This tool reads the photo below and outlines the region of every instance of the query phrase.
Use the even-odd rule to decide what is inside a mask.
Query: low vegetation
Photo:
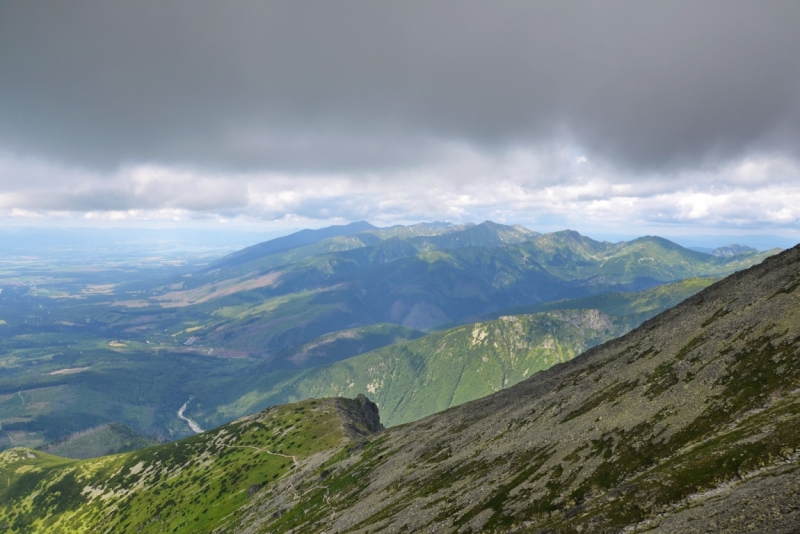
[[[68,460],[30,449],[16,448],[0,453],[0,524],[5,532],[21,533],[92,532],[207,532],[234,521],[255,494],[268,491],[307,458],[340,445],[353,436],[347,427],[358,427],[366,435],[370,431],[359,418],[361,406],[356,400],[328,399],[281,406],[248,417],[215,430],[172,443],[150,447],[139,451],[83,461]]]

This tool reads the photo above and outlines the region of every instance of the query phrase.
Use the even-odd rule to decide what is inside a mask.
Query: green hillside
[[[234,276],[244,276],[255,271],[266,270],[301,261],[316,255],[345,251],[368,246],[380,242],[380,238],[369,232],[363,232],[355,235],[330,237],[316,242],[261,257],[256,256],[237,263],[226,263],[224,258],[221,264],[225,267],[226,277],[230,278]],[[216,274],[220,268],[215,264],[203,274],[210,277]]]
[[[285,367],[291,369],[299,369],[314,366],[321,366],[342,360],[389,345],[419,338],[425,336],[423,332],[398,325],[390,324],[377,324],[364,327],[354,328],[326,334],[308,343],[281,351],[263,367],[273,370],[280,367],[280,362],[285,362]]]
[[[268,491],[279,480],[285,478],[307,458],[378,430],[369,410],[364,408],[364,400],[327,399],[277,407],[248,417],[221,428],[179,441],[129,453],[82,461],[69,460],[29,449],[17,448],[0,453],[0,526],[8,533],[119,532],[208,532],[234,520],[255,493]]]
[[[65,440],[48,447],[45,452],[58,456],[75,459],[85,459],[132,451],[156,445],[156,442],[138,434],[126,426],[116,423],[112,423],[80,432]]]
[[[676,305],[680,302],[720,280],[716,277],[695,277],[667,284],[661,285],[651,289],[635,292],[614,292],[574,299],[568,299],[509,309],[489,314],[486,318],[496,318],[502,315],[530,314],[548,311],[567,309],[596,309],[613,316],[626,319],[632,327],[636,327],[644,321]]]
[[[569,360],[589,348],[619,335],[628,329],[626,325],[596,310],[567,310],[528,315],[503,317],[498,320],[459,327],[413,341],[398,343],[327,366],[307,370],[277,383],[273,374],[237,382],[227,393],[234,399],[219,406],[221,389],[198,399],[211,412],[193,410],[193,416],[211,426],[270,405],[312,398],[347,396],[363,392],[378,404],[384,424],[391,426],[415,420],[459,404],[499,391],[557,363]]]
[[[393,237],[399,237],[404,239],[422,236],[427,237],[441,235],[452,232],[459,232],[474,226],[476,224],[471,222],[458,225],[444,222],[437,222],[427,223],[426,222],[410,225],[396,225],[389,227],[367,230],[365,233],[373,234],[381,239],[387,239]]]
[[[344,225],[337,225],[315,230],[307,229],[299,231],[289,235],[277,238],[245,248],[230,254],[213,263],[213,267],[226,266],[232,266],[270,255],[279,253],[306,245],[313,244],[328,238],[340,236],[345,236],[376,229],[378,229],[364,220]]]

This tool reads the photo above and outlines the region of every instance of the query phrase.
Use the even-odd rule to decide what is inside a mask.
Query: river
[[[190,399],[185,402],[178,411],[177,414],[178,417],[186,421],[193,432],[198,433],[204,432],[197,422],[185,416],[184,413],[189,403],[194,398],[190,397]]]

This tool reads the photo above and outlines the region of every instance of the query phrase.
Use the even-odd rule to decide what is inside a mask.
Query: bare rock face
[[[337,398],[337,407],[339,411],[342,422],[345,435],[352,439],[360,439],[383,430],[384,428],[380,421],[379,410],[377,405],[371,401],[363,394],[359,394],[355,399]]]
[[[713,285],[629,333],[494,395],[368,437],[357,447],[350,445],[302,468],[292,480],[292,490],[279,504],[274,494],[257,493],[238,525],[241,532],[586,532],[795,532],[800,530],[800,505],[796,494],[800,483],[800,248],[796,247]],[[365,398],[338,401],[348,431],[364,437],[378,428],[377,409]],[[271,516],[280,507],[282,516]]]

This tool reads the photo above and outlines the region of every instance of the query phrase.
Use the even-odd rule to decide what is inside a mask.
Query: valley
[[[174,265],[46,267],[25,262],[8,264],[0,282],[0,368],[0,447],[46,447],[68,439],[72,434],[111,423],[121,424],[153,441],[174,440],[194,432],[178,412],[189,397],[194,399],[182,414],[201,428],[211,428],[274,404],[298,401],[311,396],[352,395],[360,392],[375,396],[389,425],[406,422],[493,392],[622,333],[695,292],[722,275],[755,264],[776,251],[759,252],[752,249],[720,256],[692,251],[656,237],[614,244],[594,241],[572,231],[540,234],[521,227],[487,222],[477,225],[421,224],[380,229],[365,223],[301,232],[250,247],[219,259]],[[500,336],[478,356],[465,357],[473,324],[489,321],[486,332],[507,332],[511,317],[520,328],[511,338]],[[574,314],[556,310],[598,310],[608,316],[600,329],[584,328]],[[444,386],[441,376],[457,361],[464,380]],[[450,348],[437,352],[440,339]]]

